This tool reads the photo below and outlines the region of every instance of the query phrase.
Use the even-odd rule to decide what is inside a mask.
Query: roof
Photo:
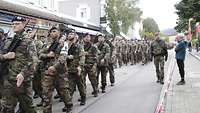
[[[83,22],[79,21],[76,19],[70,18],[69,16],[65,16],[57,13],[55,12],[49,11],[45,9],[34,7],[30,7],[33,5],[29,4],[25,5],[19,3],[6,1],[5,0],[1,0],[0,7],[0,11],[5,12],[17,13],[19,14],[33,17],[38,18],[44,19],[57,22],[73,25],[73,26],[85,28],[98,31],[100,30],[100,26],[98,26],[92,25],[87,22]]]

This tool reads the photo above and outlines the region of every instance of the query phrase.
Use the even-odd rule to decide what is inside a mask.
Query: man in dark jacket
[[[181,77],[181,81],[178,82],[177,85],[184,85],[185,83],[184,74],[185,76],[184,66],[184,62],[186,53],[187,43],[188,42],[184,41],[184,36],[182,35],[178,35],[177,38],[178,43],[175,49],[176,55],[177,64],[179,69],[179,72]]]

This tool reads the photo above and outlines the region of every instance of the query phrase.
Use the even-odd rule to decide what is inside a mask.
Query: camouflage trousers
[[[147,53],[142,53],[142,63],[145,64],[147,63]]]
[[[125,65],[129,64],[128,63],[128,57],[127,53],[122,53],[122,60]]]
[[[59,84],[57,84],[58,86],[60,95],[62,98],[64,102],[65,106],[73,105],[72,104],[72,98],[69,91],[68,79],[67,78],[65,75],[59,75],[55,76],[45,75],[43,78],[42,82],[43,92],[43,113],[52,113],[52,97],[55,86],[54,85],[55,82]]]
[[[16,106],[18,102],[20,103],[20,107],[27,113],[37,113],[33,106],[32,96],[31,83],[30,81],[26,81],[26,82],[24,81],[20,87],[16,87],[16,81],[8,81],[6,80],[4,81],[3,90],[1,104],[1,108],[0,113],[14,113],[15,109]]]
[[[154,62],[156,69],[156,75],[158,80],[163,81],[164,77],[164,64],[165,60],[164,62],[164,56],[155,56],[154,58]]]
[[[2,78],[0,74],[0,100],[2,98],[2,94],[3,86],[3,76]]]
[[[122,65],[122,55],[119,53],[116,54],[118,64],[120,68]]]
[[[136,63],[135,60],[135,53],[131,53],[130,58],[131,65],[132,65]]]
[[[115,83],[115,77],[114,68],[114,64],[112,63],[108,63],[108,68],[107,66],[108,69],[110,81],[111,85],[113,83]]]
[[[81,97],[84,98],[86,98],[86,89],[84,81],[83,73],[80,74],[82,75],[78,75],[78,72],[74,72],[73,74],[73,72],[69,72],[68,75],[70,89],[70,93],[72,97],[76,89],[76,85],[77,86]]]
[[[107,79],[106,81],[107,73],[108,71],[107,66],[97,66],[97,80],[99,85],[99,76],[101,73],[101,83],[102,87],[100,88],[104,89],[105,89],[105,88],[107,84]]]
[[[33,89],[33,90],[35,93],[36,94],[40,96],[41,99],[42,97],[42,82],[41,84],[42,77],[42,73],[40,69],[36,69],[36,72],[35,70],[32,83]]]
[[[97,76],[96,73],[97,69],[97,65],[95,64],[91,65],[86,65],[84,68],[83,74],[85,87],[86,87],[86,78],[87,74],[90,81],[94,92],[97,92],[98,90]]]

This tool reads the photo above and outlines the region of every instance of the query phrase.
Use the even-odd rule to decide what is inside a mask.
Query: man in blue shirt
[[[175,49],[176,55],[177,64],[179,69],[179,72],[181,77],[181,81],[178,82],[177,85],[184,85],[185,83],[185,79],[184,78],[185,74],[184,67],[184,62],[186,53],[187,43],[188,42],[184,41],[184,35],[179,35],[175,38],[177,39],[178,43]]]

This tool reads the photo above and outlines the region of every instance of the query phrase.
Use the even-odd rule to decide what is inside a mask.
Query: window
[[[76,13],[78,18],[85,19],[86,20],[90,19],[90,7],[89,9],[88,5],[82,4],[83,5],[79,5],[79,7],[77,9],[77,13]]]
[[[80,14],[81,12],[81,18],[87,19],[87,9],[85,8],[81,8]]]

